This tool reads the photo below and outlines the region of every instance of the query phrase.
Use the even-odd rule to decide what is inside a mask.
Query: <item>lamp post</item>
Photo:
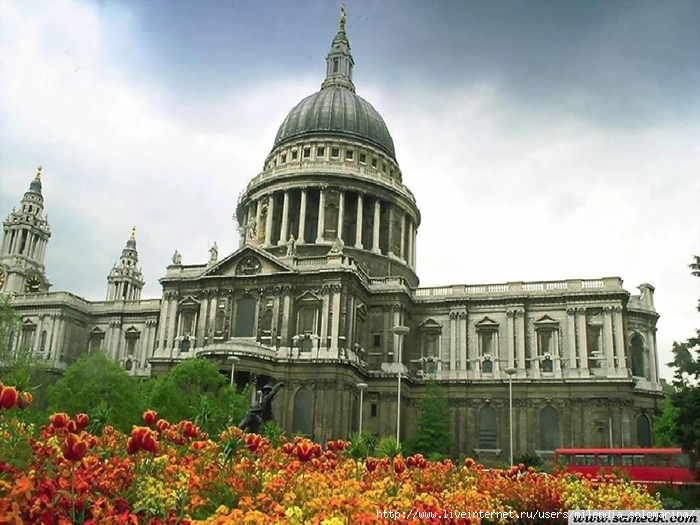
[[[234,355],[230,355],[232,356],[228,356],[227,360],[231,363],[230,386],[233,387],[234,385],[234,381],[235,367],[236,363],[240,362],[240,358]]]
[[[361,382],[356,385],[360,391],[359,412],[359,425],[358,434],[362,435],[363,412],[363,390],[369,386],[365,383]]]
[[[392,332],[398,337],[398,347],[396,355],[396,361],[398,366],[397,402],[397,412],[396,435],[397,446],[400,443],[400,425],[401,403],[402,362],[402,348],[403,336],[409,333],[410,329],[409,327],[399,325],[392,328]]]
[[[509,425],[510,451],[509,455],[510,461],[510,465],[512,466],[514,461],[513,454],[513,441],[514,443],[513,434],[513,407],[512,384],[512,376],[516,373],[516,369],[512,367],[507,367],[505,371],[509,378]]]

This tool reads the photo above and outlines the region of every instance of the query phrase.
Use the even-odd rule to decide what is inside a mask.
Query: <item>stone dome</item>
[[[330,85],[305,98],[291,110],[278,130],[273,149],[288,142],[304,137],[311,137],[320,135],[345,137],[367,143],[382,150],[395,159],[394,142],[382,117],[371,104],[344,86]]]

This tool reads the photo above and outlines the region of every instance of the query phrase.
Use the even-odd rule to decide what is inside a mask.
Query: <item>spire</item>
[[[131,234],[131,238],[135,239],[136,237],[136,228],[134,225],[132,228]]]
[[[338,26],[338,31],[332,42],[330,51],[326,58],[327,66],[326,77],[322,85],[322,89],[333,87],[343,87],[355,93],[355,87],[352,81],[352,77],[354,61],[350,52],[350,45],[345,31],[346,17],[345,4],[341,5],[341,14]]]
[[[138,266],[138,254],[136,246],[136,227],[134,226],[123,250],[118,264],[113,267],[108,277],[108,281],[107,300],[139,300],[144,283],[141,269]]]
[[[42,166],[39,166],[35,177],[30,184],[29,189],[27,193],[31,193],[38,194],[41,198],[42,194],[42,187],[41,178]]]

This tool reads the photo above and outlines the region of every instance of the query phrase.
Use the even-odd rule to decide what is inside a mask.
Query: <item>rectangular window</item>
[[[339,69],[339,60],[338,58],[334,58],[333,61],[333,73],[338,73]]]
[[[353,160],[354,155],[354,151],[352,150],[346,150],[346,160]]]
[[[553,354],[552,341],[552,331],[550,330],[540,329],[542,330],[538,330],[539,348],[539,355]]]
[[[340,154],[340,149],[336,147],[335,147],[331,149],[331,157],[334,158],[339,158]]]
[[[325,147],[323,146],[318,146],[317,149],[316,156],[319,157],[324,157],[325,155]]]
[[[287,156],[285,155],[287,154],[283,154],[281,157],[281,163],[286,163]]]
[[[385,164],[383,164],[382,169],[385,174],[387,171],[387,165]]]
[[[311,148],[309,147],[305,147],[303,150],[303,157],[305,158],[309,158],[311,153]]]
[[[371,417],[377,417],[378,408],[376,403],[372,403],[370,406]]]
[[[256,299],[249,297],[243,297],[237,301],[237,307],[235,333],[235,337],[253,337],[255,334],[255,319],[257,304]]]
[[[379,334],[374,334],[373,339],[373,346],[376,348],[381,346],[381,335]]]
[[[488,330],[490,331],[483,331],[479,334],[481,346],[481,355],[492,355],[493,353],[494,342],[495,336],[495,332]]]
[[[377,165],[377,160],[378,159],[374,158],[372,160],[372,167],[376,169],[378,164]]]
[[[297,151],[293,151],[292,150],[291,155],[292,160],[296,160],[298,156],[298,152]]]
[[[359,161],[361,164],[365,164],[366,162],[366,154],[362,153],[359,156]]]

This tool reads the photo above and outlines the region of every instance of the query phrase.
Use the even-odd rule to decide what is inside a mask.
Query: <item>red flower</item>
[[[377,459],[372,457],[368,457],[365,461],[365,464],[368,471],[371,472],[375,471],[378,465],[378,461]]]
[[[154,453],[157,451],[157,443],[155,433],[150,429],[146,427],[134,427],[130,438],[127,444],[127,453],[131,455],[135,454],[141,450],[143,450]]]
[[[152,410],[146,410],[143,414],[143,420],[146,425],[149,426],[153,425],[156,421],[157,416],[157,412],[156,412]]]
[[[464,466],[469,469],[473,467],[475,463],[475,461],[471,458],[466,458],[464,461]]]
[[[64,413],[54,413],[49,418],[51,425],[55,428],[63,428],[67,426],[70,419],[68,415]]]
[[[78,428],[78,430],[82,430],[86,428],[88,426],[89,422],[89,417],[88,415],[83,413],[78,413],[74,418],[76,424]]]
[[[77,435],[71,433],[67,437],[65,442],[63,443],[62,450],[64,457],[70,461],[80,461],[85,455],[87,451],[87,443],[79,438]]]
[[[78,434],[79,432],[78,426],[76,422],[73,420],[69,420],[66,426],[67,430],[71,433],[74,434]]]
[[[161,433],[168,429],[170,427],[170,423],[166,420],[165,419],[161,419],[157,421],[156,425],[156,429]]]
[[[18,398],[17,403],[18,408],[23,409],[27,406],[31,405],[33,401],[33,395],[29,392],[24,392],[20,393]]]
[[[406,468],[406,465],[401,457],[397,456],[394,460],[393,464],[394,470],[397,474],[400,474],[404,472]]]
[[[251,453],[255,453],[259,449],[262,444],[262,436],[255,434],[248,434],[245,438],[245,442],[247,447]]]
[[[201,450],[207,447],[207,442],[205,441],[197,441],[192,443],[192,448],[195,450]]]
[[[291,455],[294,453],[294,445],[291,443],[285,443],[282,445],[282,449],[286,454]]]
[[[10,387],[2,386],[0,389],[0,407],[8,410],[14,406],[18,402],[19,398],[18,392],[15,387]]]
[[[313,456],[315,452],[316,445],[315,445],[309,441],[301,441],[296,447],[296,452],[297,458],[301,461],[306,462],[310,460]]]

